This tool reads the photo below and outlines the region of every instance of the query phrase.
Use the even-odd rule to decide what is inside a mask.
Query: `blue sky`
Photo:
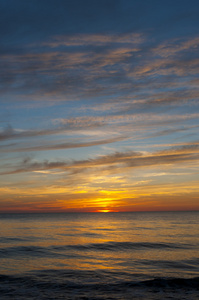
[[[198,198],[199,100],[199,36],[199,1],[79,1],[48,0],[36,1],[9,1],[0,1],[0,64],[0,177],[0,211],[85,211],[166,210],[187,210],[199,208]]]

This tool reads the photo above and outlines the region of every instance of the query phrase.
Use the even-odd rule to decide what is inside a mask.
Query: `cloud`
[[[131,45],[139,45],[144,39],[143,34],[139,33],[126,33],[120,34],[122,33],[119,34],[79,34],[73,35],[55,36],[55,37],[51,39],[53,40],[48,42],[44,42],[43,45],[48,47],[55,48],[62,46],[68,46],[66,47],[73,46],[103,46],[120,44]]]
[[[10,139],[17,139],[30,138],[42,136],[53,135],[58,135],[60,134],[69,133],[73,131],[79,131],[89,129],[93,129],[104,126],[106,124],[102,122],[97,122],[96,120],[92,120],[88,118],[69,118],[62,122],[62,126],[59,126],[55,128],[38,130],[19,130],[13,129],[11,125],[7,125],[4,129],[0,131],[0,141],[4,141]]]
[[[76,148],[89,147],[122,141],[127,139],[130,140],[150,139],[180,132],[189,132],[189,134],[195,134],[198,127],[198,125],[193,125],[185,124],[185,121],[190,121],[198,119],[199,114],[195,113],[189,114],[169,115],[165,114],[145,113],[136,114],[131,112],[130,108],[121,114],[116,112],[123,110],[119,103],[114,114],[110,114],[98,116],[84,116],[62,119],[55,119],[50,122],[54,125],[48,129],[33,130],[27,129],[14,129],[10,124],[4,129],[0,131],[0,143],[1,141],[0,152],[3,153],[35,151],[42,151],[68,149]],[[108,103],[104,108],[107,112],[112,110]],[[38,137],[45,137],[45,140],[38,140]],[[9,140],[17,141],[10,143],[5,143]],[[99,136],[96,141],[95,136]],[[57,138],[53,142],[52,138]],[[95,110],[95,106],[91,109]],[[127,100],[127,107],[129,105]],[[184,124],[180,126],[179,124]]]
[[[183,132],[191,129],[197,129],[199,126],[199,125],[197,126],[189,126],[181,128],[173,128],[160,131],[157,132],[151,135],[150,137],[156,137],[160,136],[169,135],[175,133]]]
[[[197,99],[198,89],[196,83],[193,87],[195,77],[199,70],[199,58],[197,49],[198,45],[198,36],[182,40],[170,40],[162,42],[158,40],[151,43],[150,39],[150,35],[144,35],[138,32],[129,33],[125,33],[115,34],[111,33],[107,34],[91,34],[58,35],[54,37],[54,41],[49,40],[44,43],[32,44],[27,45],[22,49],[12,53],[0,53],[0,61],[2,61],[0,90],[2,94],[9,95],[11,100],[14,93],[21,96],[21,98],[43,99],[49,102],[65,101],[69,99],[80,99],[84,98],[91,99],[98,97],[107,97],[102,101],[111,102],[106,98],[114,97],[116,102],[121,93],[125,96],[131,95],[135,100],[144,97],[143,105],[149,104],[155,101],[157,105],[167,105],[181,103],[180,99],[186,102]],[[168,90],[162,92],[163,87]]]
[[[162,57],[166,57],[166,58],[175,56],[176,54],[179,55],[179,54],[188,50],[197,51],[199,46],[199,37],[194,37],[196,38],[188,38],[187,40],[183,39],[174,39],[168,42],[164,42],[156,47],[152,50],[154,54]]]
[[[58,143],[54,144],[50,143],[46,144],[41,144],[37,146],[29,146],[21,148],[17,147],[13,148],[13,145],[10,150],[9,147],[5,148],[5,146],[2,146],[0,150],[0,152],[18,152],[37,151],[48,151],[53,150],[72,149],[86,147],[91,147],[96,146],[103,145],[120,141],[121,141],[127,138],[123,136],[118,136],[120,137],[115,137],[107,139],[98,140],[74,143],[75,142]]]
[[[0,175],[23,173],[24,172],[43,171],[55,169],[56,170],[64,171],[68,174],[72,175],[84,172],[92,173],[93,171],[99,174],[105,172],[112,174],[116,174],[126,172],[128,172],[133,169],[140,168],[147,168],[154,167],[168,166],[172,167],[180,163],[181,164],[196,162],[199,162],[199,143],[178,146],[153,153],[147,153],[130,151],[126,152],[116,152],[111,154],[99,156],[93,159],[80,160],[68,161],[57,161],[51,162],[47,161],[41,162],[31,162],[31,160],[24,159],[24,161],[17,167],[13,168],[9,171],[4,171],[0,173]]]

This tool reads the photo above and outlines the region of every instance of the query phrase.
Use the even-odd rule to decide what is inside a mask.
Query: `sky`
[[[153,0],[72,0],[0,0],[0,212],[91,212],[199,210],[199,34],[199,2],[195,0],[169,0],[165,1]]]

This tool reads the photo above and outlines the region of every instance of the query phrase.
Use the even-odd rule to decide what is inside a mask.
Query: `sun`
[[[100,209],[102,210],[98,210],[98,212],[103,213],[107,213],[111,211],[108,209]]]

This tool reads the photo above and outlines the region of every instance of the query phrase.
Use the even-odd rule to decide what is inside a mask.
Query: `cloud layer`
[[[170,208],[199,209],[196,201],[198,173],[199,81],[199,48],[198,21],[199,5],[194,1],[173,2],[143,1],[78,1],[55,1],[46,0],[33,2],[8,0],[0,2],[0,19],[2,25],[0,31],[0,154],[1,196],[0,203],[4,209],[28,210],[63,209],[94,210],[108,206],[123,210],[132,210],[137,205],[142,209],[166,209],[166,203],[170,194],[176,199]],[[182,207],[179,199],[182,195]]]

